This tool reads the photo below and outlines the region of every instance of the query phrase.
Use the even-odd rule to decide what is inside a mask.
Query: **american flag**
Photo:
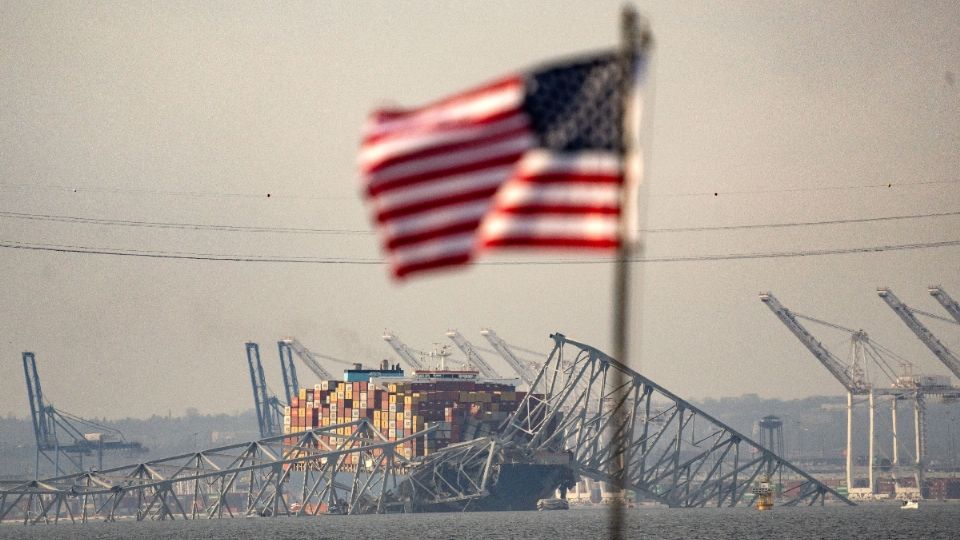
[[[521,75],[510,76],[416,109],[387,109],[374,111],[365,127],[359,161],[365,187],[393,274],[399,278],[422,271],[469,263],[479,251],[491,248],[525,246],[616,249],[622,182],[623,66],[616,54],[610,53],[550,66]]]

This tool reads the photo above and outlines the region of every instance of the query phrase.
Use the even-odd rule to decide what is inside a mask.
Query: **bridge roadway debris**
[[[671,507],[736,506],[744,503],[759,475],[792,479],[790,488],[781,493],[778,505],[821,504],[829,497],[850,505],[854,503],[778,455],[595,348],[554,333],[554,346],[523,402],[494,435],[447,447],[422,458],[407,459],[397,451],[402,442],[430,435],[431,428],[391,442],[366,419],[284,435],[100,471],[93,471],[28,482],[0,491],[0,522],[31,524],[74,522],[216,518],[499,508],[510,471],[518,467],[541,468],[543,481],[527,494],[533,496],[573,485],[580,476],[634,490]],[[619,447],[624,449],[624,467],[616,467]]]

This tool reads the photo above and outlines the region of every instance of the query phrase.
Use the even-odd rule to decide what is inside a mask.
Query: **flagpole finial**
[[[649,22],[647,18],[639,14],[633,5],[628,3],[623,6],[621,17],[621,30],[623,46],[634,51],[644,51],[653,45],[653,37]]]

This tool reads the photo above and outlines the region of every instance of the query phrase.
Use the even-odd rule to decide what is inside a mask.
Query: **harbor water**
[[[599,540],[607,537],[607,514],[604,508],[575,508],[568,511],[540,512],[484,512],[310,517],[306,518],[267,518],[152,522],[133,522],[23,526],[8,524],[0,525],[0,538],[33,538],[75,540],[87,538],[128,539],[235,539],[251,538],[331,540],[387,538],[424,540],[433,539],[480,539],[485,540],[534,539],[556,540],[589,538]],[[896,502],[851,507],[836,505],[822,507],[776,508],[772,511],[759,512],[752,508],[674,509],[647,507],[628,510],[626,537],[650,539],[805,538],[835,539],[868,538],[872,540],[893,539],[960,539],[960,503],[924,502],[919,510],[901,510]]]

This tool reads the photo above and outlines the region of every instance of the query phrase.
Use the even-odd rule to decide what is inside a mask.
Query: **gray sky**
[[[616,45],[620,2],[496,2],[74,3],[1,1],[0,6],[0,211],[116,220],[347,230],[355,233],[319,235],[168,229],[0,218],[0,241],[180,252],[367,259],[380,256],[358,188],[355,159],[361,124],[372,108],[389,103],[415,105],[563,55]],[[644,2],[657,40],[652,130],[646,133],[649,160],[645,226],[658,229],[850,219],[960,211],[960,4],[953,2],[728,2]],[[315,351],[365,362],[394,356],[379,336],[388,327],[414,348],[427,349],[453,326],[484,347],[478,328],[489,325],[510,343],[548,351],[551,331],[609,349],[610,265],[488,265],[392,284],[384,266],[203,262],[0,249],[0,415],[28,411],[19,354],[36,351],[47,399],[82,416],[143,416],[194,407],[213,413],[252,407],[243,342],[260,341],[272,388],[280,389],[274,342],[293,334]],[[791,398],[842,390],[756,298],[767,289],[796,311],[866,331],[931,373],[947,373],[875,294],[876,285],[891,286],[907,304],[942,314],[924,287],[938,283],[960,298],[960,247],[786,258],[636,264],[632,364],[683,397],[721,397],[749,392]],[[960,216],[838,225],[648,234],[647,258],[818,250],[960,240]],[[960,351],[960,328],[932,320],[944,343]],[[845,356],[844,336],[816,329],[826,345]],[[539,256],[525,253],[487,260],[532,261]]]

